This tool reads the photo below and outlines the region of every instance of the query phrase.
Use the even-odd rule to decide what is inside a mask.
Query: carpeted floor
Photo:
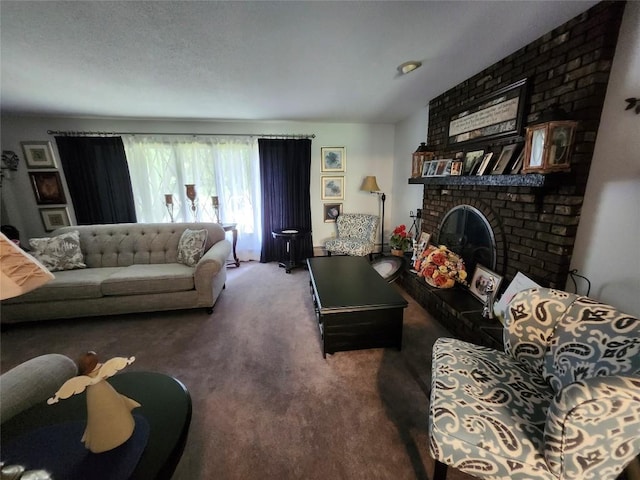
[[[449,333],[405,293],[409,305],[404,314],[403,351],[376,349],[337,353],[323,358],[309,290],[309,273],[299,268],[288,275],[274,263],[266,264],[251,262],[228,270],[227,286],[210,316],[201,310],[45,322],[8,328],[1,334],[1,372],[42,353],[59,352],[76,359],[82,351],[95,350],[104,358],[135,355],[137,360],[127,369],[157,371],[178,377],[189,389],[193,399],[193,418],[185,452],[175,474],[174,480],[224,479],[428,479],[433,473],[433,460],[428,456],[427,440],[428,390],[431,365],[431,348],[436,338]],[[472,478],[453,470],[448,474],[448,480],[459,480]]]

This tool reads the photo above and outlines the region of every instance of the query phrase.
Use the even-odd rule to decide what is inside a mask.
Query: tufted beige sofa
[[[226,260],[232,248],[221,225],[213,223],[187,223],[135,224],[123,224],[64,227],[52,232],[51,236],[74,230],[79,230],[81,248],[87,268],[54,272],[55,279],[32,292],[2,302],[0,317],[3,324],[62,318],[68,318],[180,309],[201,308],[211,310],[225,285],[226,277]],[[177,262],[177,246],[185,228],[207,229],[208,233],[204,255],[194,268]]]

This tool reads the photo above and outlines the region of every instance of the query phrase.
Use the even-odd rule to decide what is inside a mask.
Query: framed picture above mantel
[[[458,147],[464,145],[486,143],[497,139],[514,136],[521,136],[523,132],[523,123],[526,109],[527,91],[527,79],[523,79],[498,90],[451,112],[448,117],[447,126],[447,147]]]

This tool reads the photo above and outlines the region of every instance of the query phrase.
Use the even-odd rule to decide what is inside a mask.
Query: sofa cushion
[[[80,247],[79,231],[72,231],[52,237],[38,238],[33,238],[29,240],[29,245],[32,249],[31,254],[43,264],[48,269],[53,272],[58,271],[82,268],[87,268]]]
[[[121,269],[104,280],[101,287],[102,294],[106,296],[123,295],[129,295],[186,291],[194,289],[194,268],[177,263],[164,264],[132,265]]]
[[[205,248],[207,236],[207,230],[203,229],[199,230],[192,230],[187,227],[182,234],[179,241],[178,246],[177,258],[179,262],[191,267],[195,266],[202,256]]]
[[[101,284],[104,280],[125,267],[115,267],[111,268],[88,268],[80,270],[64,271],[56,272],[53,280],[43,286],[24,295],[4,301],[3,303],[13,303],[44,302],[56,300],[89,299],[102,297]]]

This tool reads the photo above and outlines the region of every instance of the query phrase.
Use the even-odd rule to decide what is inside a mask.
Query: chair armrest
[[[47,354],[29,360],[8,371],[0,376],[0,422],[4,422],[34,405],[44,401],[55,393],[61,385],[69,379],[77,375],[78,371],[76,363],[65,355],[57,354]]]
[[[552,473],[560,478],[574,479],[615,479],[625,467],[640,451],[640,377],[599,376],[572,383],[560,391],[549,406],[544,434],[545,450],[545,458]]]
[[[196,291],[206,291],[211,290],[212,280],[218,273],[221,269],[226,268],[226,261],[231,252],[231,243],[225,239],[214,244],[201,258],[195,266],[194,279]]]

